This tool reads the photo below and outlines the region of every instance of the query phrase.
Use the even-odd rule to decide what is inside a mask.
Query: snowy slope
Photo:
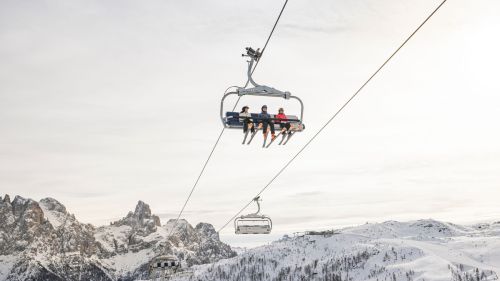
[[[426,280],[430,281],[481,280],[499,280],[500,270],[500,223],[487,224],[472,226],[462,226],[430,220],[421,220],[410,222],[398,222],[392,221],[376,224],[370,224],[342,229],[336,235],[307,235],[292,237],[286,237],[269,245],[245,251],[234,258],[223,260],[213,264],[196,266],[193,280],[364,280]]]

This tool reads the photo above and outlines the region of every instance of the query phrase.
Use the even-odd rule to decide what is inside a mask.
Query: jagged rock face
[[[199,243],[199,239],[196,234],[197,234],[197,232],[186,220],[180,219],[177,223],[175,233],[176,235],[170,237],[170,241],[174,243],[175,246],[187,245],[193,242]],[[175,220],[173,219],[168,221],[167,225],[173,226],[175,222]]]
[[[36,243],[39,237],[47,237],[50,243],[53,229],[49,223],[44,218],[43,212],[38,203],[32,200],[23,198],[17,195],[11,203],[8,194],[1,203],[0,201],[0,221],[2,221],[0,235],[0,252],[6,254],[29,249]]]
[[[180,220],[178,225],[167,240],[167,236],[173,226],[173,219],[162,227],[158,216],[153,215],[150,208],[146,203],[139,201],[134,211],[122,219],[107,226],[96,228],[89,224],[83,224],[67,211],[65,206],[53,198],[45,198],[38,202],[16,196],[12,202],[7,194],[0,202],[0,266],[0,281],[39,280],[111,280],[133,280],[146,277],[150,259],[160,254],[175,254],[185,265],[198,264],[234,256],[235,254],[228,245],[222,243],[211,224],[201,223],[194,228],[184,220]]]
[[[155,215],[152,215],[149,205],[145,204],[143,201],[139,201],[136,207],[134,212],[129,212],[126,217],[116,222],[112,223],[112,225],[121,226],[126,225],[132,227],[134,230],[136,235],[146,236],[156,231],[158,226],[161,226],[159,217]]]
[[[67,214],[66,207],[56,200],[52,198],[45,198],[40,200],[40,204],[42,204],[48,209],[46,210],[55,211],[59,213]]]
[[[201,261],[196,264],[202,264],[212,262],[214,262],[214,258],[227,252],[232,250],[228,245],[223,245],[226,247],[220,247],[214,242],[219,240],[219,236],[212,224],[202,223],[198,223],[195,229],[199,233],[201,233],[201,237],[203,237],[203,241],[202,241],[198,250],[198,256],[205,258]]]
[[[217,239],[219,239],[219,235],[218,234],[213,226],[213,225],[205,223],[198,223],[196,226],[196,230],[204,235],[204,236],[209,237],[213,237]]]

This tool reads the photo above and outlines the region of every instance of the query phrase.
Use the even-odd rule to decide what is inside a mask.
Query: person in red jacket
[[[277,118],[276,123],[278,123],[281,129],[281,133],[284,134],[286,132],[290,133],[291,124],[288,122],[287,123],[288,119],[284,113],[284,109],[283,108],[279,108],[278,113],[275,117]]]

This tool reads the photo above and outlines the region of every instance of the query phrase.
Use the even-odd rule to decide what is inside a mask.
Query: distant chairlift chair
[[[271,218],[265,215],[260,214],[260,197],[257,197],[252,200],[256,202],[258,208],[257,212],[250,214],[241,216],[235,219],[234,223],[235,229],[235,234],[270,234],[272,227],[272,223]]]

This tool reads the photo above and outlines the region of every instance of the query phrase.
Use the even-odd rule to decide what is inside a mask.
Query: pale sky
[[[218,113],[221,94],[228,86],[245,84],[246,62],[240,55],[247,46],[262,47],[283,1],[268,0],[152,1],[30,1],[0,0],[0,192],[36,199],[55,197],[82,221],[101,225],[124,216],[140,200],[147,202],[163,222],[177,215],[221,128]],[[449,0],[436,15],[264,194],[263,209],[274,221],[273,235],[266,237],[247,236],[236,237],[230,224],[221,234],[223,240],[234,245],[255,245],[297,231],[329,228],[388,220],[406,220],[432,218],[460,223],[500,219],[500,88],[498,84],[500,12],[500,2],[495,0]],[[201,221],[211,222],[217,229],[254,196],[441,1],[431,0],[290,0],[287,8],[254,77],[257,82],[292,92],[304,100],[306,130],[284,147],[260,148],[262,138],[259,134],[252,146],[241,146],[241,131],[227,131],[187,207],[184,218],[194,225]],[[272,112],[282,105],[290,115],[298,111],[296,104],[283,100],[244,98],[239,105],[248,105],[255,110],[265,103]]]

